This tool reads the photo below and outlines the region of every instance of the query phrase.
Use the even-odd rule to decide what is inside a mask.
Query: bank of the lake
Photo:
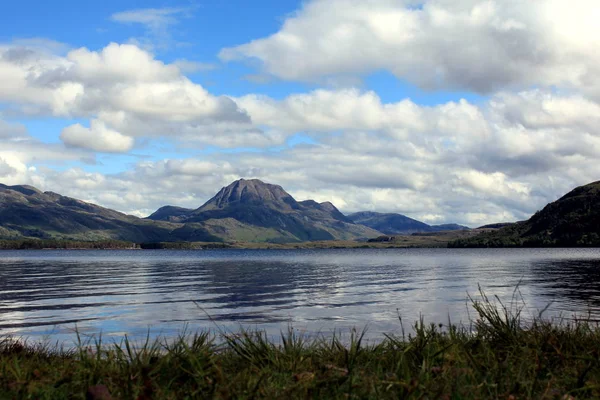
[[[116,399],[245,398],[276,399],[280,398],[377,399],[417,398],[434,399],[575,399],[600,397],[600,329],[597,324],[582,320],[559,324],[541,320],[522,321],[519,308],[507,308],[484,297],[472,304],[477,315],[470,326],[438,326],[418,322],[409,337],[397,332],[374,344],[369,344],[358,331],[344,338],[339,336],[306,338],[291,329],[276,343],[259,331],[242,331],[236,334],[221,333],[216,337],[209,334],[200,334],[173,339],[132,343],[126,339],[110,344],[94,341],[80,342],[76,350],[66,351],[42,345],[26,344],[10,338],[0,339],[0,398],[88,399],[101,400]]]

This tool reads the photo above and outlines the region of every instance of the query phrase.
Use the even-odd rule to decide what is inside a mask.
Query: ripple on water
[[[497,295],[505,302],[514,299],[516,285],[520,285],[518,294],[533,313],[551,303],[545,315],[589,314],[600,319],[600,251],[595,249],[350,249],[346,250],[293,250],[271,251],[244,250],[200,251],[8,251],[0,253],[0,332],[36,337],[52,334],[56,337],[71,337],[75,328],[83,332],[109,335],[132,334],[176,334],[186,326],[190,329],[256,327],[276,335],[289,324],[310,332],[369,326],[369,336],[380,337],[383,333],[399,330],[398,315],[406,322],[416,320],[422,313],[429,321],[468,321],[467,294],[477,295],[479,284],[488,294]]]

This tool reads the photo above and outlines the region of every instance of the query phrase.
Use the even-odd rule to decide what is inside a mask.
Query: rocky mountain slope
[[[187,224],[200,223],[213,234],[228,240],[241,237],[248,241],[269,241],[278,242],[347,239],[367,238],[376,236],[382,233],[365,226],[355,223],[346,217],[331,203],[318,203],[311,200],[298,202],[280,186],[266,183],[256,179],[249,180],[241,179],[223,188],[212,198],[199,208],[190,212],[181,214],[181,209],[173,209],[173,213],[165,212],[165,207],[148,217],[152,220],[169,221],[176,221]]]

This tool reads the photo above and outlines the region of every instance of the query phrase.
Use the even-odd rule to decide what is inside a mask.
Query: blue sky
[[[456,222],[475,224],[523,218],[574,185],[595,179],[596,133],[594,126],[600,90],[594,82],[600,68],[589,47],[599,35],[594,23],[599,6],[591,0],[578,0],[577,10],[553,0],[511,6],[504,0],[425,0],[418,2],[375,0],[368,4],[356,0],[165,2],[106,1],[102,2],[36,1],[7,2],[0,16],[0,160],[0,182],[29,183],[142,216],[165,203],[194,207],[232,179],[254,177],[280,184],[300,199],[311,198],[335,203],[344,211],[372,210],[400,212],[433,223]]]

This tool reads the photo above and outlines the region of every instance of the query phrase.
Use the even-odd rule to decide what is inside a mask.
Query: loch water
[[[474,317],[467,295],[477,296],[479,286],[489,295],[496,295],[507,304],[514,300],[525,306],[524,316],[533,316],[545,308],[545,317],[567,319],[577,315],[600,319],[600,249],[348,249],[304,250],[154,250],[53,250],[0,252],[0,335],[9,334],[36,340],[68,341],[73,339],[76,330],[82,335],[101,335],[105,337],[140,336],[175,336],[185,329],[189,332],[205,329],[237,330],[241,327],[266,330],[273,337],[289,327],[308,333],[327,333],[367,327],[368,336],[375,339],[400,330],[399,315],[408,326],[422,315],[427,321],[439,323],[466,323]]]

